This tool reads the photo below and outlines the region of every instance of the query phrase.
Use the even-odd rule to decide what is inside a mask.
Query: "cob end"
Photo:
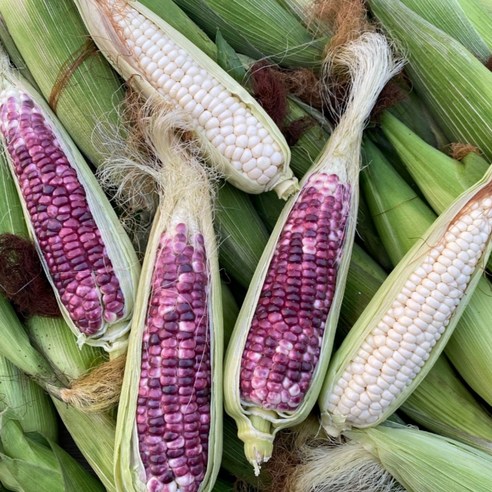
[[[260,416],[251,415],[246,425],[238,423],[238,436],[244,443],[244,450],[246,459],[254,466],[255,476],[259,476],[262,464],[267,462],[271,458],[273,450],[273,443],[274,437],[271,431],[271,423]]]
[[[346,423],[346,416],[333,414],[326,412],[322,412],[321,417],[321,424],[327,435],[335,438],[340,436],[342,432],[350,430],[351,426]]]
[[[292,195],[299,190],[299,184],[297,178],[292,176],[279,182],[275,185],[273,189],[276,193],[279,199],[286,200]]]

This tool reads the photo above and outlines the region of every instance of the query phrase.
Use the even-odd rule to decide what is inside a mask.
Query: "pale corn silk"
[[[149,301],[142,347],[141,373],[137,406],[137,429],[140,457],[146,472],[147,490],[152,492],[197,491],[206,473],[211,412],[211,367],[209,321],[207,306],[209,285],[206,255],[203,235],[188,230],[185,224],[181,223],[161,236],[151,283],[152,287]]]
[[[195,60],[161,31],[158,26],[141,14],[124,0],[108,0],[112,17],[119,28],[121,36],[151,85],[170,102],[180,109],[191,115],[194,127],[198,128],[225,158],[229,160],[238,172],[264,186],[277,176],[285,164],[282,151],[269,132],[238,97],[233,94]]]
[[[319,360],[325,325],[336,288],[337,275],[345,238],[346,224],[350,210],[350,185],[341,182],[336,174],[317,173],[309,177],[290,213],[279,239],[262,288],[242,356],[240,380],[241,397],[244,404],[280,411],[294,411],[302,402],[311,382],[313,373]]]
[[[461,300],[476,266],[484,251],[492,230],[492,198],[485,196],[468,205],[445,233],[443,239],[428,252],[407,280],[389,309],[364,341],[356,357],[350,362],[337,382],[329,398],[328,412],[335,416],[341,415],[346,417],[346,422],[356,426],[368,425],[377,421],[382,412],[386,411],[417,375],[429,357],[432,349],[442,335]]]
[[[13,165],[14,172],[29,213],[31,223],[44,259],[49,269],[51,278],[63,304],[76,327],[85,335],[91,335],[100,330],[104,322],[112,323],[124,316],[124,297],[88,202],[85,190],[42,111],[28,94],[14,87],[0,91],[0,129]]]

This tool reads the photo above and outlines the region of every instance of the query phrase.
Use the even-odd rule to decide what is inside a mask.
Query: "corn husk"
[[[6,411],[15,412],[16,418],[25,433],[35,432],[50,440],[57,441],[58,429],[55,413],[48,396],[41,388],[4,357],[0,357],[0,413]]]
[[[431,145],[437,148],[444,148],[449,143],[442,130],[437,124],[431,115],[423,100],[419,97],[415,91],[411,91],[405,98],[397,104],[393,106],[386,112],[393,114],[421,138]]]
[[[295,14],[298,19],[306,26],[313,35],[317,37],[326,36],[330,37],[333,33],[328,25],[320,20],[314,15],[313,0],[279,0],[279,3],[285,6],[285,8]]]
[[[248,109],[267,130],[278,145],[283,155],[284,163],[275,176],[265,185],[261,185],[233,167],[230,161],[222,155],[199,128],[190,125],[199,142],[200,149],[211,164],[235,186],[249,193],[258,193],[275,189],[280,197],[286,198],[297,189],[297,182],[288,166],[290,161],[290,151],[282,134],[270,118],[249,93],[209,57],[177,30],[139,2],[133,1],[128,4],[156,25],[179,46],[192,56],[200,66],[204,68],[245,104]],[[110,16],[112,10],[107,0],[100,0],[95,4],[89,0],[76,0],[76,3],[89,31],[101,50],[116,70],[129,83],[145,98],[152,98],[166,104],[170,102],[158,92],[142,72],[135,57],[130,53],[124,41]]]
[[[370,0],[368,4],[377,18],[394,41],[408,56],[407,70],[412,82],[450,141],[474,144],[490,159],[492,155],[492,73],[458,42],[420,17],[398,0]]]
[[[384,119],[383,128],[397,150],[431,205],[437,213],[442,213],[446,206],[469,185],[477,181],[480,175],[488,169],[485,161],[473,157],[468,166],[448,157],[421,141],[400,123],[393,119]],[[483,398],[490,403],[492,399],[490,387],[487,383],[491,372],[490,357],[490,349],[492,342],[489,326],[489,321],[492,314],[492,305],[490,297],[490,282],[483,277],[470,301],[470,305],[465,311],[457,329],[446,348],[446,353],[465,381]],[[390,221],[385,229],[398,230],[401,235],[401,246],[404,250],[410,247],[415,237],[422,233],[426,226],[431,223],[435,216],[428,210],[420,215],[412,227],[407,229],[403,224],[407,224],[402,218]],[[410,203],[414,206],[418,203],[420,208],[425,207],[422,202],[414,198]],[[386,195],[389,189],[381,188],[380,196]],[[401,190],[404,186],[399,182],[397,186]]]
[[[58,396],[52,398],[55,407],[66,428],[75,442],[77,446],[108,492],[115,492],[115,486],[113,468],[113,460],[115,433],[115,420],[106,412],[87,413],[60,400]],[[30,337],[39,349],[48,359],[57,374],[63,375],[64,379],[68,382],[74,381],[84,376],[104,360],[104,352],[99,348],[91,347],[86,345],[80,349],[73,344],[73,335],[67,325],[61,319],[45,318],[35,316],[29,320],[27,327]],[[100,381],[100,390],[106,383],[113,392],[113,381]]]
[[[351,426],[346,421],[346,416],[338,413],[332,414],[328,411],[330,397],[336,384],[347,366],[356,355],[362,343],[388,310],[410,275],[420,263],[432,245],[438,244],[451,223],[474,198],[478,193],[486,193],[489,188],[492,175],[492,169],[479,183],[460,196],[426,231],[413,237],[414,245],[403,257],[366,308],[332,359],[319,401],[323,425],[328,433],[335,436]],[[361,424],[361,427],[375,426],[382,422],[402,404],[427,374],[435,361],[444,348],[481,278],[481,272],[492,248],[492,242],[489,240],[465,290],[459,305],[454,309],[446,329],[432,349],[429,357],[416,375],[378,417],[372,424]],[[377,228],[380,221],[387,221],[390,216],[394,219],[399,214],[398,230],[402,228],[401,218],[406,205],[412,206],[402,198],[408,199],[408,192],[404,191],[401,195],[395,192],[394,185],[385,189],[390,195],[386,200],[386,195],[378,194],[374,201],[380,200],[379,208],[380,214],[375,221]],[[390,174],[378,172],[377,182],[382,187],[383,180],[390,181]],[[389,237],[393,242],[401,233],[397,231]],[[394,259],[398,258],[395,252],[387,246],[388,251]],[[376,195],[365,194],[371,208],[371,199]],[[404,219],[408,222],[412,220],[410,214],[406,214]],[[370,170],[374,173],[374,166],[366,169],[366,177]],[[371,185],[375,186],[375,180],[371,180]],[[400,243],[395,241],[395,247]]]
[[[268,239],[268,233],[254,209],[249,196],[227,184],[220,188],[218,193],[216,213],[216,227],[220,246],[219,253],[220,263],[231,277],[243,287],[247,289],[259,259]]]
[[[53,441],[45,439],[41,441],[29,436],[23,432],[19,423],[5,412],[1,415],[0,430],[0,439],[2,447],[0,454],[0,479],[9,489],[30,492],[36,492],[42,490],[57,492],[75,492],[81,490],[89,492],[104,491],[102,484]]]
[[[101,54],[97,53],[94,44],[88,41],[87,33],[74,5],[70,0],[21,0],[14,2],[3,0],[0,3],[0,12],[16,46],[21,54],[27,67],[40,88],[43,95],[78,146],[91,162],[97,165],[104,160],[105,142],[104,135],[110,132],[116,121],[117,113],[114,108],[120,104],[124,95],[120,81]]]
[[[177,4],[181,6],[197,24],[201,26],[211,38],[215,38],[217,28],[227,41],[236,51],[257,59],[266,57],[284,66],[296,67],[300,66],[311,67],[320,67],[322,60],[322,51],[329,38],[315,40],[310,34],[294,16],[281,7],[276,0],[251,0],[246,3],[239,0],[176,0]]]
[[[492,33],[490,29],[490,23],[492,20],[492,3],[488,0],[458,0],[465,14],[475,27],[488,47],[492,50]]]
[[[103,347],[108,351],[119,351],[125,348],[130,319],[133,311],[133,304],[140,267],[134,250],[128,237],[123,230],[113,209],[75,145],[39,94],[5,65],[5,60],[0,83],[3,90],[13,88],[27,94],[39,107],[70,163],[76,171],[79,179],[85,188],[87,201],[99,230],[115,272],[117,272],[120,285],[125,301],[125,311],[123,317],[115,323],[111,324],[103,322],[100,330],[91,336],[87,336],[80,331],[74,323],[62,302],[50,275],[50,271],[37,240],[33,224],[31,222],[27,204],[23,197],[19,183],[14,180],[17,189],[29,235],[37,250],[45,273],[54,290],[62,315],[77,337],[79,344],[87,343]],[[7,161],[14,176],[15,170],[10,155],[6,152]],[[1,139],[5,146],[3,135]]]
[[[271,235],[254,275],[242,307],[227,351],[225,363],[225,410],[235,419],[238,426],[238,435],[245,443],[245,455],[258,474],[262,463],[268,461],[272,453],[274,436],[280,429],[293,426],[304,420],[314,406],[330,356],[355,232],[355,213],[358,203],[358,179],[360,144],[364,125],[379,92],[390,78],[401,69],[401,63],[394,61],[385,39],[380,34],[366,33],[333,56],[351,75],[352,88],[345,112],[318,160],[301,180],[301,191],[295,194],[286,204]],[[336,290],[325,325],[319,360],[312,376],[311,385],[299,406],[293,412],[267,410],[257,406],[245,405],[240,394],[240,361],[260,294],[278,240],[285,224],[306,182],[317,173],[337,174],[341,183],[349,184],[349,209],[343,246],[339,256]]]
[[[475,28],[466,16],[460,4],[459,0],[401,0],[403,4],[414,11],[424,19],[451,36],[459,42],[482,62],[486,62],[492,53]]]
[[[349,490],[362,490],[424,492],[468,491],[483,492],[490,490],[492,483],[492,460],[490,455],[453,440],[401,425],[390,423],[373,428],[348,432],[350,441],[344,444],[330,443],[315,440],[301,449],[299,453],[303,458],[303,463],[288,475],[286,492],[316,490],[344,491]]]

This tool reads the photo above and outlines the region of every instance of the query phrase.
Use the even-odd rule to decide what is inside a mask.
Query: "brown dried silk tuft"
[[[85,191],[56,136],[37,105],[25,92],[15,89],[8,89],[0,93],[0,126],[13,167],[14,173],[27,208],[38,244],[60,298],[75,325],[86,335],[94,334],[101,328],[103,321],[114,322],[125,314],[123,294],[102,240],[100,232],[89,207]]]
[[[12,234],[1,234],[0,239],[0,289],[22,315],[28,317],[35,315],[56,317],[61,316],[54,293],[45,276],[37,253],[32,243],[28,240]]]

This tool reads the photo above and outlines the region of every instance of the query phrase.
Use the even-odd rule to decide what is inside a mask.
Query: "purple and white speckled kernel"
[[[136,420],[140,456],[147,476],[147,491],[152,492],[196,492],[205,476],[207,464],[210,424],[211,382],[209,322],[207,308],[208,288],[208,275],[203,236],[199,234],[188,235],[185,224],[178,224],[174,233],[165,233],[161,236],[151,283],[152,287],[143,338],[141,368]]]
[[[124,297],[96,223],[90,210],[84,189],[41,110],[27,94],[18,90],[10,89],[0,93],[0,128],[6,143],[6,147],[13,163],[14,171],[27,207],[41,251],[50,270],[51,276],[62,302],[76,326],[86,335],[92,335],[100,329],[104,320],[111,324],[124,315]]]
[[[350,210],[350,186],[340,182],[336,174],[317,173],[309,178],[290,213],[280,236],[263,285],[241,360],[240,387],[242,401],[248,405],[256,405],[266,409],[285,411],[294,411],[302,402],[311,382],[312,376],[319,358],[325,323],[329,313],[336,286],[338,268],[345,237],[346,223]]]

